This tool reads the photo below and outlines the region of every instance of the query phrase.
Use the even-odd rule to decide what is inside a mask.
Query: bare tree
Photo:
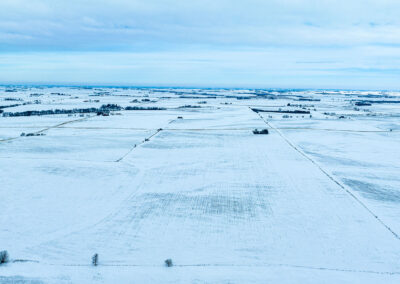
[[[0,265],[9,262],[9,255],[7,251],[5,249],[4,251],[0,251]]]
[[[96,252],[92,257],[92,264],[93,266],[97,266],[98,264],[98,255]]]
[[[166,260],[165,261],[165,265],[168,267],[172,267],[173,265],[172,259],[168,259]]]

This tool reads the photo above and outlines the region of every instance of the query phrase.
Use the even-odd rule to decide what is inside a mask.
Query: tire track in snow
[[[400,130],[393,129],[391,130],[384,130],[380,129],[376,130],[357,130],[345,129],[323,128],[299,127],[276,127],[276,129],[283,130],[299,130],[322,131],[340,132],[359,133],[381,133],[400,132]],[[243,128],[168,128],[168,131],[238,131],[253,130],[255,127],[247,127]],[[59,126],[56,128],[91,130],[135,130],[133,131],[140,130],[153,130],[155,129],[143,128],[117,127],[87,127],[63,126]],[[33,129],[39,128],[34,126],[20,127],[4,127],[0,126],[0,129],[24,129],[35,128]]]
[[[191,267],[222,267],[229,268],[234,267],[247,268],[283,267],[309,270],[332,271],[336,272],[359,273],[369,274],[386,275],[400,275],[400,271],[382,271],[368,270],[352,269],[328,267],[301,265],[282,263],[269,263],[249,265],[236,264],[200,263],[198,264],[174,264],[173,267],[178,267],[182,268]],[[66,263],[62,264],[41,262],[37,260],[20,259],[16,260],[13,260],[12,263],[33,263],[41,265],[51,266],[68,267],[93,267],[93,265],[89,263],[87,264],[71,264]],[[150,265],[123,263],[118,264],[108,263],[100,263],[96,266],[101,267],[163,267],[163,265]]]
[[[11,159],[12,160],[33,160],[52,161],[70,161],[75,162],[94,163],[115,163],[115,161],[107,160],[100,161],[92,160],[74,159],[56,158],[47,158],[29,157],[18,157],[6,156],[2,156],[4,157],[0,157],[0,161],[2,159],[7,160]]]
[[[400,236],[388,225],[373,212],[363,201],[347,188],[337,180],[333,176],[333,175],[329,173],[325,170],[314,160],[293,144],[280,130],[276,128],[272,125],[261,115],[258,112],[257,114],[264,122],[268,126],[275,131],[285,140],[287,144],[308,160],[312,163],[332,181],[335,183],[358,203],[371,215],[383,226],[397,239],[400,240]],[[250,109],[252,112],[251,108]]]
[[[85,225],[75,230],[64,233],[59,233],[55,236],[53,235],[44,242],[43,243],[74,235],[82,232],[88,230],[92,229],[101,224],[105,223],[113,218],[126,208],[126,204],[130,202],[140,189],[140,187],[136,187],[129,195],[124,198],[116,209],[109,212],[99,220],[94,223],[89,225]],[[136,148],[140,145],[146,142],[146,139],[149,139],[157,134],[163,130],[160,128],[154,133],[149,137],[145,138],[140,144],[135,144],[133,148],[122,157],[116,161],[108,161],[104,162],[104,160],[98,163],[114,163],[119,162],[127,166],[132,167],[133,165],[128,162],[122,160],[128,155]],[[145,172],[141,170],[138,174],[136,178],[138,180],[142,180]],[[167,123],[169,124],[175,121],[175,119]],[[110,236],[111,239],[116,236]]]
[[[137,193],[137,192],[141,190],[140,183],[134,189],[120,204],[115,211],[110,212],[104,217],[96,223],[79,230],[73,232],[67,235],[70,235],[82,232],[82,231],[92,229],[101,224],[106,223],[114,218],[119,214],[124,211],[130,211],[127,208]],[[140,143],[135,145],[123,156],[117,160],[112,162],[114,163],[117,162],[132,167],[133,165],[128,162],[122,160],[131,153],[135,149],[146,142],[157,134],[165,129],[160,128],[150,136],[146,138]],[[128,228],[127,226],[120,226],[120,229],[116,235],[110,235],[107,240],[110,241],[117,236],[119,237],[127,232]],[[145,171],[141,170],[135,180],[141,181],[146,173]],[[133,215],[127,223],[132,224],[137,217]],[[174,123],[175,118],[167,123],[168,124]],[[137,226],[135,233],[139,230]],[[108,228],[104,230],[108,230],[110,228],[106,227]]]

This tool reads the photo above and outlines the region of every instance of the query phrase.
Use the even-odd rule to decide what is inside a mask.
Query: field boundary
[[[308,160],[312,163],[332,181],[336,184],[343,190],[358,203],[371,215],[384,227],[398,240],[400,241],[400,236],[388,225],[373,212],[364,202],[349,189],[344,185],[336,179],[314,160],[293,144],[280,130],[276,128],[271,124],[261,115],[258,112],[257,114],[264,122],[268,126],[275,131],[285,140],[287,144]]]

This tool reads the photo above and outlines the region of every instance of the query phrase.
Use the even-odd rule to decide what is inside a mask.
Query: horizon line
[[[92,88],[127,88],[138,89],[142,88],[165,89],[212,89],[221,90],[225,89],[238,90],[274,90],[313,91],[379,91],[383,92],[392,91],[396,92],[400,91],[400,89],[366,88],[342,88],[330,87],[326,88],[308,87],[273,87],[239,86],[231,86],[223,85],[213,86],[187,85],[183,85],[175,84],[167,85],[159,84],[161,85],[141,84],[129,84],[125,83],[115,84],[107,83],[103,84],[93,83],[50,83],[30,82],[28,83],[0,83],[0,87],[59,87]]]

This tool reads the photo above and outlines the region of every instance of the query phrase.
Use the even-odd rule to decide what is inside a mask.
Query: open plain
[[[365,283],[400,283],[400,92],[277,90],[68,87],[6,87],[0,88],[0,250],[8,250],[9,262],[0,266],[0,283],[189,283],[295,283]],[[268,129],[269,135],[253,135],[253,129]],[[98,266],[92,266],[92,257],[96,252],[99,257]],[[165,259],[172,259],[173,267],[165,267]]]

